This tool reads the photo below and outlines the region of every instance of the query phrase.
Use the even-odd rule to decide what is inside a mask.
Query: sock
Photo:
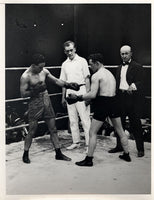
[[[56,155],[61,155],[62,153],[60,148],[56,148],[58,149],[55,149]]]
[[[26,157],[24,156],[28,157],[29,151],[24,150],[24,152],[23,156]]]
[[[86,155],[86,160],[92,162],[93,157],[87,156]]]

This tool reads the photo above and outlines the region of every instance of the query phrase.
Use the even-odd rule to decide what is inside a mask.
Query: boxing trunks
[[[94,114],[93,118],[100,121],[105,121],[106,117],[115,118],[120,117],[120,107],[116,96],[111,97],[101,96],[97,96],[95,100],[93,102],[93,108]]]
[[[54,118],[55,118],[55,114],[47,91],[45,91],[40,93],[36,96],[38,97],[31,97],[29,103],[28,112],[28,116],[29,120],[37,120],[41,118],[45,119]]]

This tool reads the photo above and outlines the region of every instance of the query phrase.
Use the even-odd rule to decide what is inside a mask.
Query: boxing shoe
[[[23,159],[22,157],[23,162],[29,164],[30,162],[30,160],[28,156],[24,156],[23,154]]]
[[[130,155],[129,157],[129,153],[125,153],[125,152],[121,155],[119,155],[119,158],[124,160],[128,162],[132,161],[131,160]]]
[[[144,151],[138,151],[138,157],[143,157],[144,155]]]
[[[89,167],[93,166],[93,162],[92,161],[93,157],[90,157],[86,156],[84,160],[74,163],[79,166],[85,166]]]
[[[29,155],[29,151],[24,151],[22,159],[24,163],[25,163],[29,164],[30,162]]]
[[[71,158],[68,157],[61,153],[60,154],[56,154],[55,159],[58,160],[71,161]]]
[[[68,147],[66,147],[67,150],[71,150],[77,148],[81,147],[80,146],[80,144],[78,143],[74,143]]]
[[[114,147],[116,148],[112,148],[112,149],[107,152],[109,153],[113,153],[122,152],[123,150],[123,149],[119,147]]]

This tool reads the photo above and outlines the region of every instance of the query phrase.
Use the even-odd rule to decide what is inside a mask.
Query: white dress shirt
[[[126,79],[126,75],[128,68],[128,64],[124,65],[125,66],[122,65],[120,77],[120,84],[119,89],[124,90],[129,90],[127,89],[131,86],[134,91],[138,89],[137,88],[135,84],[136,83],[133,83],[129,86]],[[129,64],[131,61],[130,59]]]
[[[128,90],[129,86],[126,79],[126,74],[128,69],[128,65],[124,65],[126,66],[122,66],[121,71],[120,80],[120,84],[119,89],[124,90]]]
[[[81,57],[76,54],[73,60],[71,60],[68,58],[63,62],[61,70],[60,79],[64,81],[71,82],[75,82],[79,84],[85,84],[85,81],[88,76],[90,76],[90,74],[87,61],[82,57]],[[85,93],[86,91],[86,90],[85,86],[81,86],[83,87],[80,87],[80,91],[74,91],[69,89],[67,90],[67,94],[71,92],[76,93],[80,93],[82,89],[84,91],[81,93]]]

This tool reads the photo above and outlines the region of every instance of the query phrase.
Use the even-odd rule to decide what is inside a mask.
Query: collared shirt
[[[76,54],[73,60],[71,60],[68,58],[63,62],[61,70],[60,79],[64,81],[71,82],[75,82],[79,84],[85,84],[85,81],[88,76],[90,76],[90,74],[87,61],[82,57],[81,57]],[[81,88],[83,88],[82,86]]]
[[[129,86],[126,79],[126,74],[128,69],[128,65],[124,65],[126,66],[122,66],[121,71],[120,80],[120,84],[119,89],[124,90],[128,90]]]
[[[120,84],[119,89],[124,90],[129,90],[127,89],[131,86],[134,91],[138,89],[137,88],[135,84],[136,83],[133,83],[129,86],[126,79],[126,75],[128,68],[129,65],[127,64],[123,65],[122,64],[120,79]],[[131,58],[128,62],[129,64],[131,62]]]

